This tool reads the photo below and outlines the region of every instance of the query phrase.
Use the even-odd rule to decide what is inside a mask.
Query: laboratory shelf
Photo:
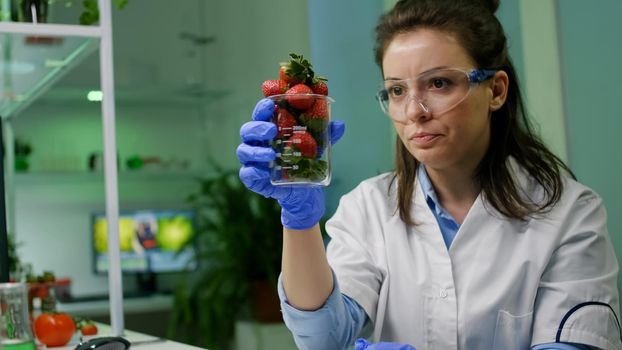
[[[46,91],[67,72],[84,58],[97,49],[99,39],[93,38],[99,31],[99,27],[92,28],[83,26],[11,23],[0,22],[0,115],[4,119],[14,117]],[[50,29],[50,33],[44,32]]]
[[[109,257],[111,264],[109,274],[110,316],[113,334],[122,335],[124,330],[122,284],[118,244],[118,199],[117,168],[115,155],[116,147],[114,83],[111,0],[98,0],[99,16],[99,26],[80,26],[76,25],[0,22],[0,102],[0,116],[6,139],[5,160],[6,164],[13,164],[13,131],[10,120],[53,85],[62,76],[93,50],[99,48],[100,57],[101,91],[106,98],[101,102],[103,135],[106,214],[109,221],[108,234]],[[14,194],[10,190],[6,192],[7,202],[7,227],[14,221]],[[14,187],[14,175],[12,166],[6,170],[4,187],[10,189]],[[6,241],[7,229],[2,231],[2,241]],[[8,271],[3,270],[3,278],[8,277]],[[4,247],[2,259],[7,255]]]
[[[15,185],[25,185],[30,186],[40,184],[44,185],[59,184],[98,183],[103,183],[104,174],[101,172],[71,171],[50,171],[46,172],[24,172],[15,174]],[[119,172],[118,177],[119,182],[127,183],[140,182],[138,183],[151,182],[177,182],[182,181],[197,182],[201,179],[206,177],[207,170],[199,169],[190,169],[185,171],[173,170],[147,170],[125,171]]]
[[[65,25],[67,24],[43,24],[45,23],[37,24],[13,22],[0,22],[0,32],[5,33],[20,34],[64,37],[65,36],[96,37],[101,37],[101,30],[99,26]]]

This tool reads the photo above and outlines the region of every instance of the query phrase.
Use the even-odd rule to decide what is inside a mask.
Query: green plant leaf
[[[115,5],[118,9],[123,9],[127,4],[129,0],[115,0],[113,1]]]
[[[79,20],[81,25],[90,25],[94,23],[98,22],[99,18],[98,12],[97,14],[95,14],[87,12],[83,12],[80,17]]]
[[[86,10],[93,11],[98,11],[98,5],[97,0],[84,0],[83,3],[83,5]]]
[[[99,10],[97,0],[84,0],[83,5],[84,9],[79,18],[80,25],[91,25],[99,21]],[[128,4],[129,0],[113,0],[113,3],[117,9],[122,9]]]

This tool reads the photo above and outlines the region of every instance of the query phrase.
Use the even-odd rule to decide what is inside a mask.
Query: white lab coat
[[[481,195],[477,198],[448,250],[445,245],[437,223],[423,196],[421,187],[417,182],[412,215],[418,226],[409,228],[400,220],[396,205],[396,182],[387,196],[391,174],[384,174],[365,181],[341,199],[338,210],[325,227],[332,239],[327,249],[328,258],[343,293],[354,299],[364,308],[374,325],[374,340],[408,343],[420,350],[433,349],[528,349],[533,345],[558,341],[582,343],[606,349],[622,349],[619,325],[619,298],[616,282],[618,266],[606,226],[606,213],[600,197],[587,187],[566,178],[562,198],[548,214],[522,222],[505,218],[490,206]],[[531,198],[541,197],[541,188],[534,185],[524,173],[514,166],[516,176],[521,187]]]

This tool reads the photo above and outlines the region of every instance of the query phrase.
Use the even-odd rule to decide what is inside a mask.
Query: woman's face
[[[404,109],[404,122],[394,122],[395,128],[401,140],[411,154],[428,168],[441,171],[446,170],[473,171],[483,157],[490,143],[490,115],[493,92],[491,81],[486,81],[473,87],[468,96],[455,107],[437,114],[432,108],[428,113],[413,99],[405,103],[408,107]],[[397,35],[390,43],[385,51],[383,59],[383,71],[385,80],[392,79],[408,79],[438,68],[457,68],[467,72],[477,67],[465,50],[451,34],[424,28],[414,31]]]

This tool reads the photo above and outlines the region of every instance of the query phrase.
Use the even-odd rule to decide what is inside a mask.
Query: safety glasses
[[[397,122],[405,123],[415,108],[420,108],[427,113],[441,114],[451,110],[467,98],[473,87],[493,77],[497,70],[477,69],[466,71],[455,68],[444,68],[425,72],[413,78],[401,80],[388,79],[384,81],[383,86],[376,96],[384,113]]]

